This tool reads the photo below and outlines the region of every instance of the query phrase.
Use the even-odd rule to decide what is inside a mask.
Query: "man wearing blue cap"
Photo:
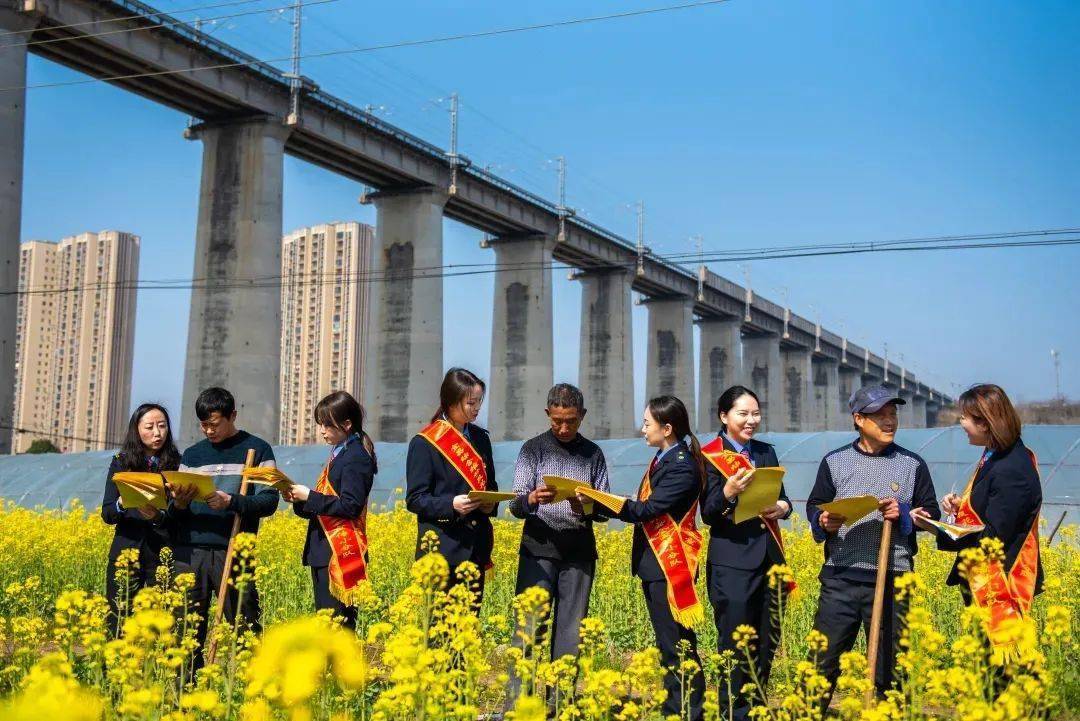
[[[906,403],[892,389],[879,385],[857,389],[848,400],[859,439],[827,454],[820,464],[816,481],[807,501],[807,514],[815,540],[824,544],[825,561],[819,576],[822,585],[814,627],[828,638],[828,649],[817,658],[819,670],[830,681],[830,693],[823,702],[827,706],[839,672],[839,657],[853,647],[861,626],[868,636],[884,522],[897,523],[891,538],[891,548],[874,685],[880,695],[891,686],[901,626],[894,598],[893,581],[895,575],[911,571],[917,546],[911,514],[940,519],[936,494],[927,464],[920,456],[893,443],[898,424],[897,406]],[[879,499],[879,509],[849,524],[845,517],[819,509],[820,505],[836,500],[868,495]]]

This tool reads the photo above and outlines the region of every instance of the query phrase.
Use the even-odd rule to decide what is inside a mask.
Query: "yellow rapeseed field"
[[[105,565],[112,529],[78,506],[66,512],[32,511],[9,505],[0,508],[0,720],[41,721],[120,719],[291,721],[361,719],[377,721],[471,720],[502,711],[511,667],[523,678],[521,697],[512,700],[508,720],[614,721],[660,719],[662,677],[638,583],[629,574],[630,529],[598,531],[599,563],[579,658],[550,659],[510,647],[512,633],[522,634],[527,651],[544,646],[534,632],[549,609],[546,594],[538,589],[513,597],[520,524],[497,521],[495,568],[479,619],[470,612],[470,595],[464,584],[444,592],[448,570],[441,556],[431,554],[413,563],[416,521],[400,507],[370,516],[370,593],[362,602],[355,636],[324,615],[312,615],[310,577],[299,561],[306,522],[282,512],[264,522],[258,536],[238,538],[241,592],[255,582],[261,595],[265,632],[261,637],[222,626],[217,663],[192,676],[193,620],[184,603],[189,577],[159,573],[159,586],[141,591],[130,601],[120,639],[110,640],[106,632]],[[1043,554],[1048,588],[1038,599],[1019,656],[1000,666],[986,655],[981,614],[963,608],[957,590],[943,586],[952,557],[925,544],[917,558],[917,573],[900,578],[897,591],[910,610],[899,662],[903,688],[864,709],[865,657],[856,652],[846,655],[833,712],[843,719],[919,720],[933,718],[996,721],[1074,717],[1080,705],[1080,655],[1074,635],[1080,613],[1080,575],[1075,528],[1067,528]],[[822,556],[804,524],[785,532],[789,566],[774,568],[773,585],[792,575],[799,587],[784,609],[783,636],[769,689],[755,692],[762,704],[753,712],[758,719],[818,719],[823,681],[810,662],[825,640],[811,630]],[[698,629],[709,692],[708,719],[727,719],[728,709],[717,708],[715,689],[756,640],[748,627],[738,633],[740,653],[719,655],[710,613]],[[972,564],[998,551],[990,544],[972,555]]]

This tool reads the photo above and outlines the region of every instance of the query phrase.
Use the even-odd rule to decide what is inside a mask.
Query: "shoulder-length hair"
[[[157,454],[159,470],[176,470],[180,464],[180,455],[173,438],[169,414],[162,405],[155,403],[144,403],[139,406],[131,416],[119,456],[125,470],[134,471],[146,471],[150,454],[142,443],[139,431],[139,424],[145,415],[154,410],[160,411],[164,417],[168,428],[164,444]]]
[[[962,393],[957,402],[962,414],[989,427],[990,441],[988,445],[992,450],[1003,451],[1013,446],[1020,437],[1022,424],[1019,415],[1004,390],[995,384],[977,384]]]

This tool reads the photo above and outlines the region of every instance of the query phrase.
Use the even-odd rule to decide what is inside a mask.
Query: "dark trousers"
[[[212,596],[216,596],[224,572],[226,549],[185,546],[177,546],[174,550],[175,574],[190,573],[194,574],[194,584],[189,592],[189,610],[199,614],[200,620],[196,632],[196,639],[201,649],[195,657],[195,669],[203,665],[203,646],[206,638],[210,616],[216,612],[216,606],[211,605]],[[239,598],[238,589],[230,585],[226,593],[224,607],[224,622],[231,624],[236,621],[238,604],[241,625],[257,633],[261,631],[259,598],[253,581],[245,585],[243,597]]]
[[[541,633],[546,627],[550,629],[550,659],[554,660],[566,655],[576,656],[579,646],[581,621],[587,614],[590,594],[595,570],[595,560],[573,561],[535,557],[524,552],[520,554],[515,594],[519,594],[532,587],[538,586],[548,591],[551,596],[550,625],[541,627]],[[521,681],[512,669],[509,692],[509,702],[511,705],[520,693]],[[518,648],[523,648],[524,642],[517,634],[515,617],[515,633],[511,643]]]
[[[354,630],[356,625],[357,611],[355,607],[347,606],[332,595],[330,591],[328,566],[310,567],[314,593],[314,603],[316,610],[331,609],[334,615],[343,619],[342,626]]]
[[[144,543],[139,548],[139,558],[138,567],[131,572],[127,586],[126,613],[130,614],[133,599],[139,589],[156,584],[156,571],[160,564],[159,550]],[[114,638],[119,635],[122,596],[125,592],[123,583],[119,583],[116,578],[116,561],[123,548],[111,549],[108,559],[106,574],[106,594],[110,609],[108,623],[111,634]]]
[[[737,627],[744,624],[754,627],[758,635],[756,650],[751,655],[757,677],[762,686],[760,693],[765,695],[780,628],[775,627],[773,614],[779,612],[774,593],[769,589],[766,574],[773,561],[767,560],[759,569],[740,569],[710,564],[706,568],[708,595],[713,608],[715,624],[718,632],[718,646],[720,651],[729,649],[735,652],[738,663],[730,677],[731,700],[728,693],[728,684],[721,678],[719,692],[719,706],[721,717],[728,718],[729,704],[733,711],[733,718],[740,721],[748,719],[751,704],[761,696],[743,694],[741,688],[751,680],[744,651],[737,650],[732,635]]]
[[[834,577],[821,578],[821,589],[814,627],[828,638],[828,649],[818,657],[818,669],[830,682],[830,693],[823,703],[827,705],[839,674],[839,657],[851,650],[862,627],[868,638],[874,595],[874,583],[856,581]],[[894,600],[893,580],[890,576],[885,588],[878,656],[875,671],[875,684],[878,695],[882,695],[892,684],[896,653],[902,628],[900,610]]]
[[[691,648],[682,660],[693,660],[701,667],[701,662],[697,649],[696,632],[677,623],[672,615],[667,598],[667,581],[656,581],[641,581],[647,607],[656,638],[656,644],[661,656],[661,663],[666,669],[664,685],[668,695],[661,710],[664,716],[675,715],[686,718],[682,713],[683,701],[679,670],[680,661],[678,646],[679,640],[686,640]],[[699,671],[685,681],[690,695],[687,703],[690,721],[701,721],[703,717],[703,701],[705,682],[703,673]]]

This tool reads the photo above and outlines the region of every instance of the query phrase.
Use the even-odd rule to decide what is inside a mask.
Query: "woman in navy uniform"
[[[658,449],[635,499],[628,499],[615,517],[634,526],[632,546],[632,573],[640,579],[662,664],[667,669],[664,680],[667,696],[662,709],[664,716],[676,715],[684,719],[682,689],[679,670],[680,660],[691,660],[701,665],[697,650],[697,637],[691,626],[703,617],[703,610],[694,590],[701,537],[693,524],[704,475],[699,443],[690,430],[689,416],[682,401],[673,396],[659,396],[649,401],[643,415],[642,432],[648,445]],[[677,534],[686,553],[679,563],[662,565],[653,549],[654,539],[665,534]],[[688,685],[689,698],[684,701],[691,721],[703,719],[704,676],[699,671],[690,677]],[[686,641],[690,651],[680,659],[679,641]]]
[[[110,627],[114,636],[118,633],[120,613],[119,604],[123,586],[117,581],[116,562],[121,552],[127,549],[138,549],[138,567],[131,572],[127,586],[128,597],[125,604],[129,609],[131,600],[138,589],[154,583],[161,549],[168,544],[168,535],[163,512],[149,505],[138,508],[125,508],[113,479],[114,474],[122,471],[151,472],[178,469],[180,460],[180,454],[173,441],[168,413],[162,405],[147,403],[139,406],[131,417],[121,450],[112,458],[106,481],[100,515],[105,523],[115,526],[114,537],[109,551],[106,582],[106,592],[110,606]]]
[[[759,518],[735,524],[731,516],[740,495],[752,480],[747,469],[725,477],[713,463],[706,460],[707,479],[702,501],[702,520],[711,528],[706,571],[708,593],[713,608],[720,651],[736,648],[731,635],[739,625],[752,625],[757,631],[755,670],[762,685],[767,686],[774,651],[773,640],[776,617],[775,591],[769,588],[767,578],[768,568],[785,562],[776,521],[790,517],[792,506],[782,485],[778,502]],[[777,467],[779,463],[773,446],[752,437],[762,422],[757,395],[750,389],[737,385],[726,390],[718,399],[717,412],[722,429],[718,437],[703,449],[706,459],[714,453],[728,451],[740,454],[755,467]],[[738,663],[731,676],[733,718],[740,720],[748,719],[752,698],[740,692],[750,680],[742,654],[737,652]],[[729,709],[727,683],[720,683],[720,709]]]
[[[450,569],[450,586],[457,582],[455,568],[467,561],[474,563],[482,572],[476,589],[478,607],[483,594],[485,571],[490,568],[494,537],[490,517],[496,514],[496,504],[480,503],[468,497],[471,490],[497,490],[491,444],[488,432],[474,423],[480,410],[486,389],[484,382],[471,372],[461,368],[450,368],[440,386],[440,404],[429,425],[413,438],[409,444],[406,463],[406,507],[418,516],[417,559],[423,555],[422,540],[427,531],[434,532],[439,542],[438,551],[447,559]]]
[[[301,562],[311,570],[316,610],[328,608],[343,619],[346,627],[355,628],[356,606],[345,602],[357,583],[367,579],[366,565],[368,542],[366,531],[367,505],[377,469],[374,445],[362,428],[363,409],[353,396],[343,391],[336,391],[323,398],[314,409],[314,419],[325,442],[332,446],[330,458],[324,470],[326,489],[322,478],[315,490],[296,483],[281,495],[292,504],[295,514],[309,520]],[[335,551],[318,516],[349,521],[347,531],[354,534],[345,542],[351,547],[358,538],[364,549],[362,565],[356,560],[343,577],[341,569],[349,564],[349,559],[335,558]]]

